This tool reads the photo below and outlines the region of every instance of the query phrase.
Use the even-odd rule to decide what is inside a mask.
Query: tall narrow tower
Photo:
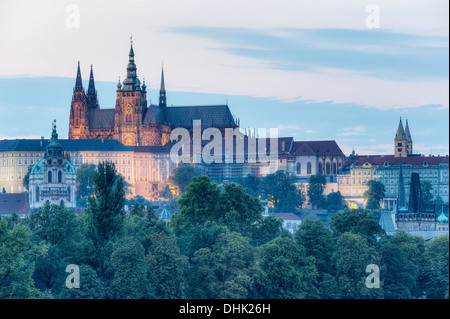
[[[166,94],[164,78],[164,71],[162,66],[161,81],[161,83],[159,97],[159,106],[165,110],[167,106]]]
[[[87,108],[90,109],[94,109],[99,108],[99,105],[97,96],[97,92],[95,88],[95,87],[92,64],[91,65],[91,66],[89,82],[88,88],[86,96],[87,104]]]
[[[140,139],[139,141],[141,126],[146,112],[152,109],[147,110],[146,89],[141,87],[140,79],[137,76],[137,68],[134,59],[134,52],[132,43],[132,39],[129,54],[129,61],[126,69],[127,71],[127,77],[122,81],[123,86],[118,86],[116,98],[115,117],[115,124],[114,133],[115,139],[125,145],[133,146],[140,145]]]
[[[401,118],[398,127],[397,132],[394,139],[394,153],[395,157],[407,157],[407,139],[403,126]]]
[[[78,62],[76,81],[75,86],[73,91],[73,95],[71,104],[69,126],[69,139],[83,139],[87,138],[89,127],[87,111],[86,95],[85,95],[83,87],[82,82],[80,67],[80,62]]]
[[[408,155],[411,154],[413,154],[413,143],[408,123],[408,120],[406,119],[405,133],[406,139],[406,150]]]

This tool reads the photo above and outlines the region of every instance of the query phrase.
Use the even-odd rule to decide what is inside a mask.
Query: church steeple
[[[98,102],[97,93],[95,87],[92,63],[91,66],[89,82],[87,93],[86,95],[87,99],[87,105],[88,109],[92,109],[97,108],[99,107]]]
[[[413,143],[409,127],[408,120],[406,120],[405,132],[406,142],[406,148],[407,154],[412,154],[413,152]]]
[[[394,156],[397,157],[407,157],[408,151],[407,143],[407,139],[403,126],[402,119],[400,118],[399,124],[397,130],[394,140]]]
[[[45,158],[52,157],[63,157],[63,148],[60,143],[58,139],[58,135],[56,129],[56,120],[54,120],[52,124],[52,134],[51,139],[50,139],[46,148]]]
[[[82,92],[83,90],[81,74],[80,67],[80,63],[78,60],[78,66],[77,71],[76,82],[75,86],[74,91],[78,92]]]
[[[132,41],[132,38],[130,38],[131,44],[129,54],[129,62],[127,66],[127,77],[124,79],[123,84],[123,90],[127,91],[131,91],[140,90],[140,81],[137,77],[137,69],[136,65],[134,61],[134,53]]]
[[[167,106],[166,94],[164,78],[164,71],[162,66],[161,81],[161,83],[159,97],[159,106],[163,108],[166,108]]]

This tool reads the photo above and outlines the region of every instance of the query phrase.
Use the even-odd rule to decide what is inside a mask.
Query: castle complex
[[[164,79],[164,71],[162,70],[158,105],[147,104],[147,88],[144,80],[142,84],[138,77],[134,51],[131,43],[127,68],[127,76],[122,82],[117,84],[115,108],[104,109],[100,108],[95,87],[92,65],[91,68],[88,89],[84,92],[79,62],[70,110],[69,131],[69,139],[114,139],[127,146],[163,146],[169,141],[171,130],[176,127],[181,127],[192,131],[193,120],[201,120],[204,128],[213,126],[223,131],[226,128],[236,128],[237,124],[227,105],[195,106],[188,106],[168,107]]]

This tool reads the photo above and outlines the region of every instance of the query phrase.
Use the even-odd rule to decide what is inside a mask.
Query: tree
[[[324,273],[334,274],[332,259],[333,254],[336,249],[336,242],[331,231],[319,220],[306,219],[301,224],[294,236],[295,240],[298,245],[305,247],[306,256],[312,256],[315,260],[315,264],[320,275]]]
[[[263,298],[274,299],[303,299],[318,298],[319,293],[316,287],[317,270],[314,264],[314,258],[306,256],[306,251],[304,247],[297,245],[293,239],[285,238],[277,238],[263,245],[260,247],[261,267],[266,274],[261,293]]]
[[[31,240],[32,233],[27,225],[14,224],[10,224],[4,219],[0,219],[0,299],[9,298],[35,298],[43,295],[35,286],[32,276],[34,269],[33,257],[45,255],[49,246],[42,244],[36,245]]]
[[[383,284],[384,295],[386,299],[411,299],[412,294],[412,290],[415,285],[419,270],[417,266],[407,258],[401,248],[388,239],[381,246],[380,252],[381,258],[381,267],[380,277],[383,278],[384,286]]]
[[[333,257],[336,263],[336,276],[338,284],[340,297],[344,299],[374,299],[383,298],[382,282],[380,282],[380,288],[368,288],[366,285],[366,279],[368,275],[365,271],[367,266],[371,264],[380,265],[379,258],[375,249],[369,246],[366,239],[357,234],[347,232],[340,235],[337,239],[337,248]]]
[[[149,236],[150,246],[149,244],[148,253],[145,260],[148,267],[148,281],[154,283],[155,298],[164,299],[179,299],[185,297],[186,287],[186,278],[188,267],[188,257],[181,255],[180,250],[177,246],[175,237],[162,232],[155,232]]]
[[[23,178],[23,186],[28,192],[29,188],[29,179],[32,167],[33,166],[29,166],[28,168],[28,172],[27,173]]]
[[[274,205],[275,211],[293,211],[298,207],[302,207],[303,203],[305,199],[303,192],[296,187],[296,178],[294,175],[290,175],[285,172],[280,170],[272,174],[267,175],[262,181],[263,188],[267,196],[268,200],[272,201]]]
[[[98,170],[94,177],[94,196],[89,197],[88,205],[85,211],[89,221],[89,234],[95,243],[101,244],[110,239],[121,231],[123,222],[124,214],[125,192],[124,187],[123,178],[117,173],[113,162],[103,162],[98,165]]]
[[[379,224],[373,213],[368,210],[356,209],[345,209],[344,211],[340,212],[335,215],[331,217],[330,226],[331,229],[336,236],[338,236],[346,232],[349,232],[360,235],[367,239],[371,245],[375,245],[377,238],[385,235],[385,231]]]
[[[307,195],[309,199],[309,201],[314,209],[318,208],[322,208],[326,206],[326,199],[323,194],[326,183],[326,178],[322,175],[311,175],[309,182],[307,191]]]
[[[111,261],[115,271],[114,277],[108,294],[113,298],[120,299],[142,299],[151,296],[150,287],[148,280],[147,267],[145,261],[144,249],[139,241],[131,237],[127,236],[118,240],[114,245],[114,249],[111,255]]]
[[[248,174],[241,182],[247,193],[255,197],[259,196],[261,192],[262,185],[261,178],[251,174]]]
[[[186,188],[192,181],[193,177],[201,175],[199,170],[194,166],[186,164],[185,165],[181,165],[177,167],[174,171],[172,176],[169,179],[169,181],[173,182],[174,185],[178,187],[181,193],[185,192]]]
[[[427,298],[434,299],[449,299],[449,236],[446,234],[435,238],[427,244],[424,259],[425,257],[426,262],[424,270],[426,278],[426,288]]]
[[[336,192],[331,192],[327,197],[327,207],[330,212],[335,212],[341,210],[345,207],[343,198],[339,190]]]
[[[426,209],[433,209],[435,202],[433,192],[433,187],[431,182],[427,180],[425,180],[421,182],[421,186],[422,196],[424,203]]]
[[[191,266],[188,277],[189,285],[189,298],[226,298],[230,299],[245,298],[254,298],[256,293],[254,284],[262,274],[257,264],[256,251],[250,244],[249,240],[238,233],[228,231],[220,234],[212,248],[202,248],[195,252],[192,258]]]
[[[80,283],[80,287],[75,289],[68,289],[64,283],[62,288],[62,292],[60,293],[59,298],[64,299],[101,299],[106,298],[106,293],[102,283],[95,270],[91,266],[84,264],[79,264]]]
[[[91,195],[94,190],[94,177],[97,171],[96,164],[82,164],[76,171],[76,177],[77,185],[76,196],[78,201],[81,198],[86,198]]]
[[[385,188],[383,183],[373,180],[369,180],[371,181],[367,182],[368,190],[367,190],[363,193],[363,197],[366,201],[366,208],[372,210],[376,210],[380,209],[380,202],[385,196]]]

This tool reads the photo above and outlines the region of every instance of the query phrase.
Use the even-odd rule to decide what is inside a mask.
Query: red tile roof
[[[367,163],[371,164],[373,166],[382,166],[386,161],[391,165],[399,165],[401,159],[402,164],[408,165],[424,165],[424,162],[428,162],[428,165],[437,165],[443,163],[449,164],[449,156],[419,156],[399,157],[387,156],[367,157],[363,157],[359,158],[357,162],[352,166],[361,166]]]

